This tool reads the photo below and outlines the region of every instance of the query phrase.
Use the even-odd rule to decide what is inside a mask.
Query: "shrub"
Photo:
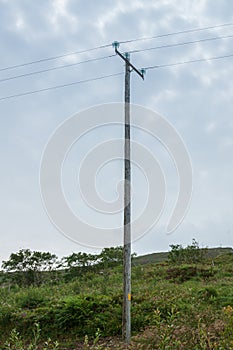
[[[23,293],[21,292],[16,298],[17,305],[21,308],[25,309],[25,308],[29,309],[33,309],[43,305],[44,303],[45,305],[46,300],[41,293],[37,290],[33,289],[29,289],[29,290]]]
[[[183,282],[191,279],[192,277],[197,276],[198,272],[197,267],[195,266],[183,266],[181,267],[177,267],[171,268],[167,270],[167,277],[165,278],[172,280],[176,282]]]
[[[179,266],[168,269],[167,272],[166,279],[171,280],[175,282],[179,282],[181,283],[189,280],[193,278],[194,277],[198,278],[202,278],[205,280],[214,275],[214,271],[212,269],[200,268],[195,265],[182,265],[184,266]]]
[[[185,248],[182,247],[182,245],[170,245],[171,249],[171,250],[168,255],[168,258],[169,262],[177,264],[188,263],[188,264],[199,263],[203,261],[206,255],[206,248],[204,249],[200,248],[198,243],[194,238],[191,245],[189,245]]]
[[[98,327],[102,335],[106,336],[111,335],[118,334],[121,328],[121,306],[117,303],[112,303],[112,298],[100,295],[101,296],[79,296],[66,298],[63,301],[55,311],[55,323],[60,330],[73,330],[78,336],[91,335],[95,334]]]
[[[0,334],[5,332],[6,329],[10,328],[13,323],[14,323],[15,319],[14,309],[11,307],[7,305],[5,305],[0,307]]]

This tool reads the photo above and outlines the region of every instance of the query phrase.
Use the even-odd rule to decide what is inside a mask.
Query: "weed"
[[[14,329],[11,332],[9,338],[5,343],[4,346],[4,350],[35,350],[39,349],[39,344],[41,332],[39,323],[35,323],[33,331],[33,337],[32,341],[28,344],[24,343],[21,336],[19,332]],[[58,341],[52,342],[50,338],[42,344],[42,349],[45,350],[59,350],[59,345]]]

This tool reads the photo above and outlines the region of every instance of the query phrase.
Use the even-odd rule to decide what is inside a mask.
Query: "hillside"
[[[168,256],[168,252],[158,252],[156,253],[155,253],[139,256],[134,259],[135,264],[139,264],[143,265],[144,264],[157,263],[162,262],[167,260]],[[212,258],[214,258],[222,254],[231,253],[233,253],[233,248],[229,247],[218,247],[216,248],[208,248],[207,251],[207,257]]]
[[[130,349],[153,350],[185,349],[190,350],[214,349],[218,350],[233,349],[233,256],[231,248],[216,248],[208,250],[208,256],[201,262],[194,264],[170,264],[165,258],[167,253],[157,253],[135,258],[132,269],[132,341]],[[121,339],[122,287],[122,266],[118,265],[96,271],[86,270],[76,276],[62,273],[57,275],[51,274],[51,280],[39,286],[21,287],[14,285],[2,285],[0,292],[0,349],[34,350],[99,349],[124,349]]]

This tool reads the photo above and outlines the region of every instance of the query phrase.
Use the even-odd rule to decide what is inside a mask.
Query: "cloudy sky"
[[[48,251],[64,256],[76,251],[95,252],[89,247],[82,246],[64,237],[51,222],[44,209],[40,192],[39,177],[41,157],[50,136],[58,126],[68,118],[78,112],[95,105],[123,101],[124,76],[120,75],[103,79],[16,97],[7,97],[61,85],[123,72],[124,68],[122,60],[115,56],[100,60],[30,75],[29,73],[112,55],[114,51],[110,44],[114,41],[130,41],[119,46],[122,52],[158,47],[160,48],[131,54],[131,61],[139,68],[229,55],[233,55],[233,3],[229,0],[168,0],[156,1],[150,0],[118,1],[44,0],[40,1],[18,0],[0,0],[0,43],[1,47],[0,66],[0,125],[1,189],[0,204],[1,210],[0,231],[1,237],[0,260],[6,259],[10,253],[21,248]],[[233,161],[233,122],[232,118],[233,80],[233,57],[183,64],[148,70],[144,82],[135,74],[131,73],[131,102],[152,109],[168,120],[182,137],[190,154],[193,170],[193,194],[187,215],[177,230],[170,235],[166,235],[166,225],[178,191],[176,169],[165,149],[157,142],[139,133],[133,134],[151,150],[159,161],[167,178],[167,200],[164,213],[154,228],[145,236],[133,244],[133,248],[139,255],[168,249],[170,244],[178,243],[187,244],[195,237],[203,246],[233,246],[233,240]],[[107,132],[101,129],[74,146],[64,170],[64,185],[68,199],[76,214],[80,212],[95,224],[96,216],[83,207],[75,206],[76,193],[72,188],[77,180],[76,171],[87,150],[105,139],[106,133],[114,138],[122,136],[122,130],[109,128]],[[116,192],[110,190],[122,177],[122,161],[110,164],[97,181],[98,191],[108,200],[113,200]],[[145,180],[138,169],[134,169],[136,189],[134,208],[136,212],[142,210],[145,190]],[[148,40],[131,41],[138,38],[147,38],[205,27],[216,28],[163,36]],[[106,47],[77,54],[68,54],[98,47]],[[122,214],[117,216],[114,222],[119,224],[122,220]],[[190,41],[199,42],[176,46],[172,45]],[[202,39],[221,37],[207,42]],[[62,56],[58,59],[44,59]],[[21,65],[40,60],[36,63]]]

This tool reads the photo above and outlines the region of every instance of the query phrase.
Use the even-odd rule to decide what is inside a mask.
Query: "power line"
[[[112,74],[84,80],[73,82],[65,84],[59,85],[54,86],[41,89],[34,90],[7,96],[3,97],[0,98],[0,101],[23,96],[29,95],[42,92],[47,91],[53,90],[79,84],[86,83],[93,81],[101,80],[104,79],[121,75],[125,74],[122,72],[117,72],[119,73],[114,73]],[[218,56],[206,58],[197,59],[193,60],[177,62],[173,63],[159,65],[149,66],[143,68],[141,69],[148,70],[157,69],[175,66],[193,63],[204,62],[208,61],[213,60],[223,59],[233,57],[233,53],[228,55]]]
[[[115,57],[115,54],[111,55],[96,58],[90,59],[87,60],[74,63],[53,67],[46,69],[36,71],[23,74],[9,77],[8,78],[0,79],[0,82],[3,82],[19,78],[26,77],[30,76],[47,72],[61,69],[75,66],[86,63],[98,61],[113,57]]]
[[[229,55],[218,56],[206,58],[197,59],[193,60],[184,61],[173,63],[158,65],[151,66],[145,67],[142,69],[148,70],[153,69],[157,69],[162,68],[169,67],[186,64],[193,63],[208,61],[222,59],[233,57],[233,54],[229,54]]]
[[[0,98],[0,101],[9,99],[17,97],[29,95],[46,91],[53,90],[70,86],[79,84],[86,83],[90,82],[104,79],[117,76],[124,74],[123,72],[117,72],[119,73],[115,73],[108,75],[102,76],[94,78],[87,79],[85,80],[77,81],[65,84],[59,85],[54,86],[41,89],[34,90],[7,96],[3,97]]]
[[[36,71],[23,74],[5,78],[4,79],[0,79],[0,83],[3,82],[16,79],[30,76],[43,73],[52,71],[71,67],[76,66],[82,64],[98,61],[103,60],[109,58],[115,57],[114,53],[113,55],[111,55],[95,58],[82,61],[73,63],[50,68]],[[191,41],[177,43],[147,48],[128,51],[128,53],[137,53],[141,52],[154,50],[159,49],[175,47],[204,42],[219,40],[233,37],[233,33],[231,35],[208,38],[207,38]]]
[[[190,44],[194,44],[196,43],[212,41],[224,39],[228,38],[232,38],[233,36],[233,34],[231,34],[231,35],[215,37],[209,38],[205,38],[197,40],[190,41],[177,43],[172,44],[168,44],[154,47],[147,48],[134,50],[128,51],[128,53],[137,53],[145,51],[149,51],[158,49],[169,48],[173,47],[182,46]]]
[[[149,40],[165,37],[170,36],[184,34],[195,32],[197,32],[207,30],[215,29],[223,27],[233,26],[233,22],[229,22],[231,23],[224,23],[219,25],[204,27],[197,28],[180,31],[161,34],[149,37],[143,37],[129,40],[123,41],[119,41],[120,44],[130,43],[133,42]]]
[[[5,67],[1,68],[0,67],[0,72],[3,71],[9,70],[39,63],[55,60],[69,56],[85,53],[100,49],[107,48],[112,46],[112,44],[107,44],[103,45],[87,49],[78,51],[70,52],[58,55],[47,57],[32,61]],[[184,34],[201,31],[219,28],[231,26],[233,26],[233,22],[229,23],[224,23],[219,25],[204,27],[191,29],[180,31],[162,34],[149,37],[144,37],[128,40],[123,41],[119,41],[121,44],[140,41],[149,40],[175,35]]]
[[[54,60],[55,60],[69,56],[85,53],[100,49],[109,47],[112,45],[110,44],[105,44],[107,45],[102,45],[97,47],[91,48],[84,50],[72,52],[50,57],[44,58],[29,62],[19,64],[6,67],[2,68],[0,68],[0,71],[4,71],[17,68],[35,64],[49,61]]]
[[[51,71],[60,69],[67,68],[86,63],[93,62],[106,59],[109,58],[115,57],[115,55],[107,55],[109,56],[105,56],[86,60],[74,63],[59,66],[27,73],[10,77],[2,79],[0,79],[0,82],[3,82],[19,78],[26,77]],[[177,43],[147,48],[134,50],[129,51],[128,53],[137,53],[141,52],[154,50],[159,49],[175,47],[204,42],[219,40],[233,37],[233,33],[231,35],[208,38],[207,38],[191,41]]]

